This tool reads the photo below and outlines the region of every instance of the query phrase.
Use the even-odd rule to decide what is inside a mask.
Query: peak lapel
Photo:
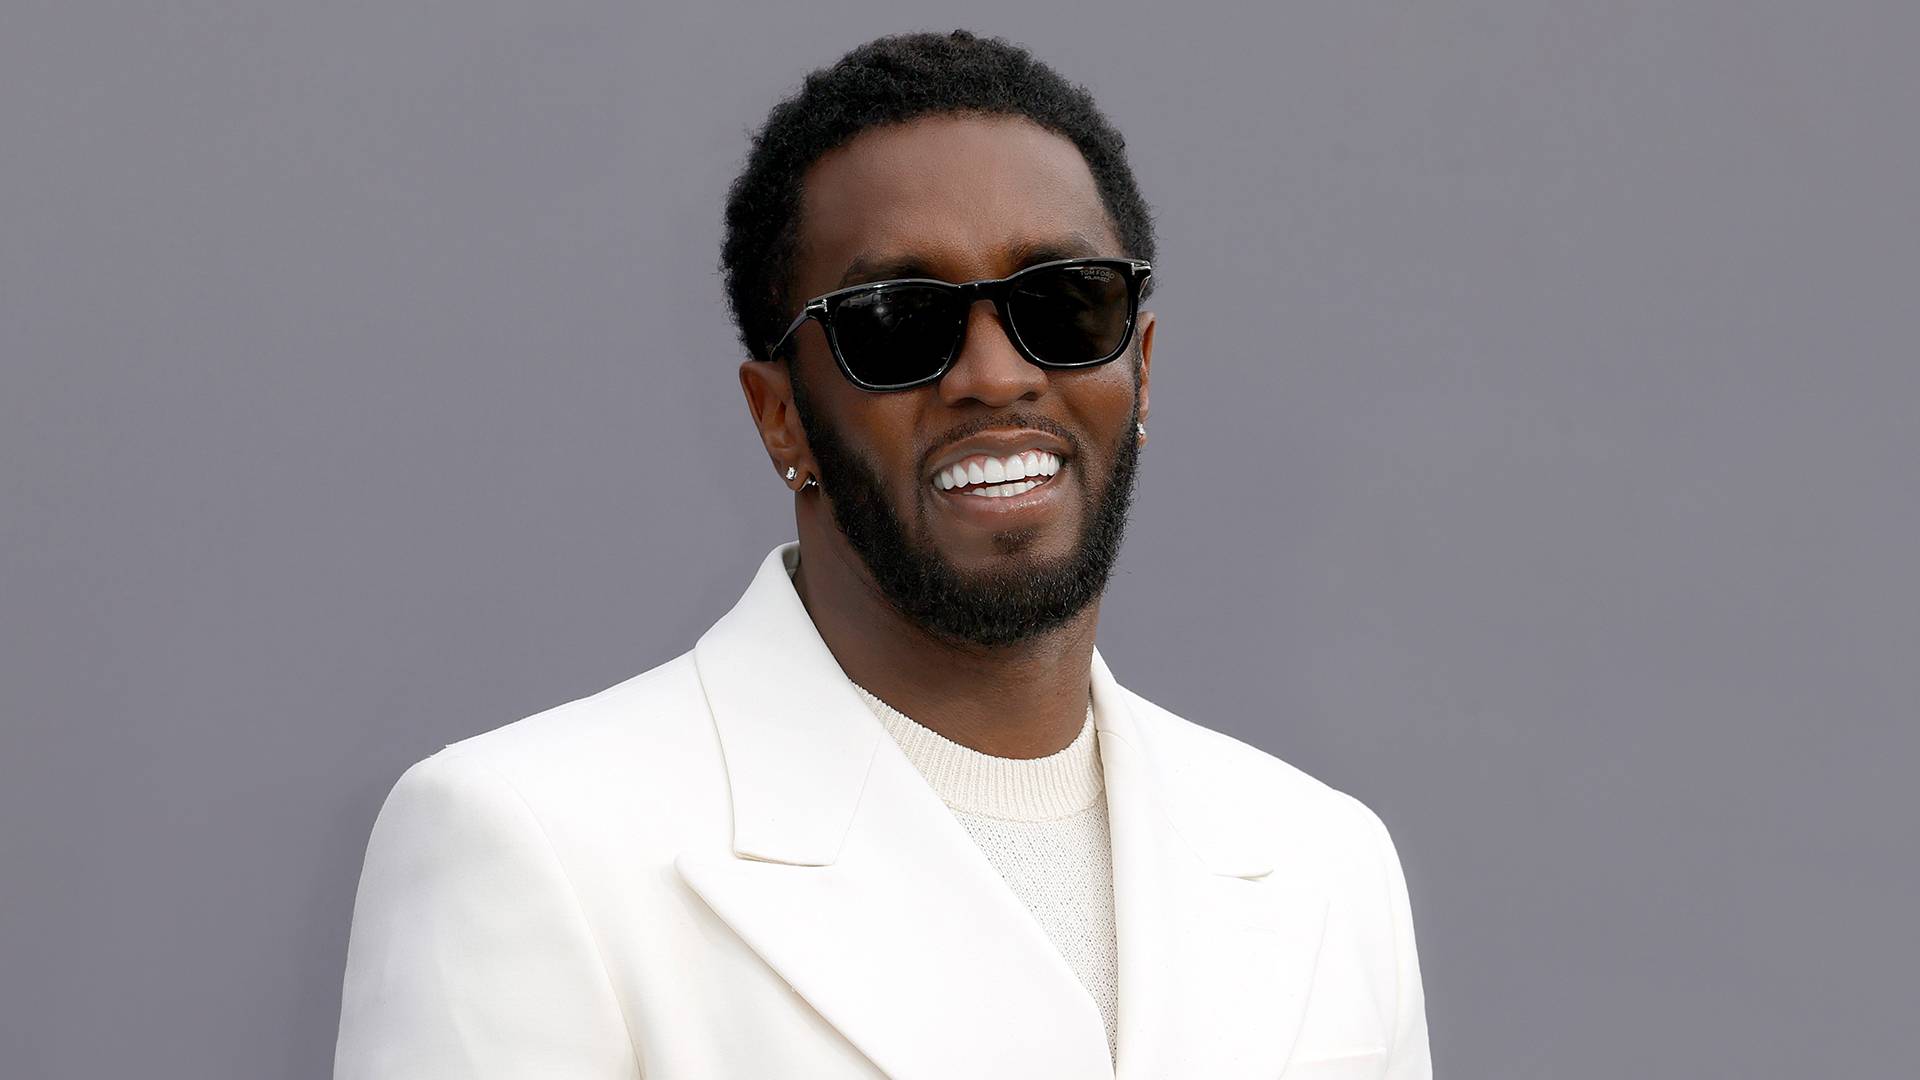
[[[1176,1077],[1272,1077],[1281,1075],[1302,1022],[1324,928],[1327,900],[1316,882],[1288,874],[1257,837],[1244,836],[1238,823],[1189,794],[1205,784],[1175,788],[1165,773],[1179,763],[1164,761],[1155,740],[1096,650],[1093,660],[1093,691],[1111,823],[1120,974],[1118,1080]]]
[[[974,1077],[1099,1080],[1113,1076],[1099,1011],[1045,934],[856,694],[791,588],[798,545],[786,544],[772,551],[742,600],[696,645],[695,658],[726,759],[734,812],[733,850],[681,852],[675,867],[689,886],[808,1003],[887,1074],[905,1080]]]

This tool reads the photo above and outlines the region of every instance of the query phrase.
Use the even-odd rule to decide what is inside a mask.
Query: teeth
[[[991,488],[980,488],[966,493],[973,494],[986,494],[1016,487],[1024,480],[1028,484],[1020,490],[1028,490],[1042,479],[1056,475],[1062,466],[1058,456],[1042,451],[1030,450],[1001,459],[974,459],[968,462],[955,464],[937,474],[932,481],[943,491],[974,485],[995,485]],[[1017,494],[1017,491],[1005,490],[1004,494]]]
[[[1024,493],[1039,485],[1042,481],[1036,480],[1026,480],[1001,484],[967,491],[964,494],[990,498],[1007,497]]]

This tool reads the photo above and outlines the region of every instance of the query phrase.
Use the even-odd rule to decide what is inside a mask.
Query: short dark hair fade
[[[1127,257],[1154,259],[1153,220],[1126,159],[1124,140],[1082,86],[1070,82],[1019,45],[957,29],[949,33],[914,33],[886,36],[857,47],[829,67],[810,73],[798,92],[776,105],[752,141],[746,165],[728,190],[721,267],[735,324],[748,354],[759,358],[785,327],[797,251],[803,175],[820,157],[871,128],[936,114],[973,113],[1022,117],[1073,142],[1086,161]]]

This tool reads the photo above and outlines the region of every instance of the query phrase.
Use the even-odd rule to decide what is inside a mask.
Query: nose
[[[954,406],[971,399],[993,407],[1003,407],[1016,401],[1038,398],[1048,386],[1046,371],[1027,361],[1013,345],[993,303],[983,298],[974,303],[969,310],[964,343],[953,365],[937,384],[942,401]]]

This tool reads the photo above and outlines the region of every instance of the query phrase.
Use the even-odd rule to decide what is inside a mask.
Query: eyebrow
[[[928,261],[916,255],[861,254],[850,263],[836,288],[902,278],[922,278],[945,280],[930,269]],[[1010,250],[1015,268],[1020,269],[1046,262],[1095,256],[1100,253],[1100,246],[1083,233],[1073,232],[1054,239],[1024,241],[1014,245]]]

